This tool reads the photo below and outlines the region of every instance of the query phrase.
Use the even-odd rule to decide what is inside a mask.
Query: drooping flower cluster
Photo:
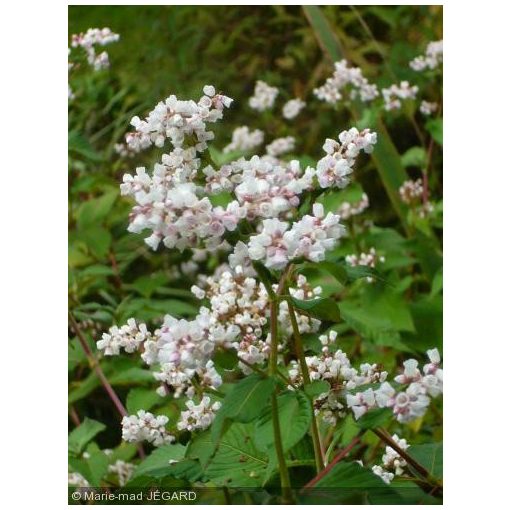
[[[278,138],[266,146],[266,152],[269,156],[276,157],[280,156],[287,153],[292,152],[295,148],[295,138],[292,136],[288,136],[286,137]]]
[[[231,143],[224,147],[223,152],[226,153],[234,151],[251,151],[263,143],[264,137],[264,132],[256,128],[251,132],[247,126],[242,126],[235,129],[232,135],[232,139]]]
[[[416,71],[423,71],[427,69],[435,69],[442,62],[443,58],[443,41],[442,40],[438,41],[434,41],[429,43],[426,48],[425,55],[421,55],[413,59],[409,64],[412,69]]]
[[[262,80],[258,80],[256,83],[253,96],[250,97],[248,103],[251,108],[260,112],[271,109],[279,92],[277,87],[272,87]]]
[[[198,405],[191,400],[186,402],[186,406],[187,410],[181,412],[180,418],[177,424],[178,430],[186,430],[190,431],[201,430],[208,428],[211,425],[216,413],[221,408],[221,402],[216,402],[212,403],[210,397],[204,396]]]
[[[370,388],[364,392],[348,396],[347,404],[353,410],[356,420],[371,409],[376,407],[383,408],[391,408],[396,419],[402,423],[408,423],[424,415],[430,403],[430,397],[438,397],[443,392],[443,372],[439,365],[441,361],[438,349],[427,350],[430,363],[424,365],[421,372],[418,368],[418,362],[412,358],[404,362],[404,372],[393,380],[399,384],[408,386],[405,390],[397,391],[389,382],[383,382],[377,390]]]
[[[407,462],[390,446],[386,446],[385,453],[382,457],[382,465],[376,465],[372,467],[372,471],[386,483],[389,484],[394,479],[395,475],[399,476],[404,473],[404,469],[407,465]],[[409,445],[405,439],[401,438],[395,433],[392,437],[393,441],[404,451],[408,449]]]
[[[106,27],[101,29],[97,28],[90,28],[85,33],[75,34],[72,35],[72,40],[71,45],[74,49],[79,47],[84,49],[86,53],[88,63],[97,71],[109,67],[109,59],[106,51],[96,54],[95,46],[105,46],[119,40],[120,36],[110,30],[111,29]]]
[[[340,217],[329,212],[325,217],[322,204],[315,203],[313,207],[313,216],[307,214],[299,221],[294,223],[289,230],[290,224],[274,218],[263,220],[261,233],[251,237],[248,246],[248,255],[253,260],[261,260],[268,268],[277,269],[283,269],[291,260],[302,257],[315,262],[324,260],[326,251],[332,249],[339,238],[345,234],[345,228],[339,223]]]
[[[118,355],[123,348],[128,353],[132,353],[138,350],[139,346],[151,336],[144,323],[137,325],[135,319],[131,318],[122,327],[113,326],[110,328],[108,333],[103,333],[102,339],[97,342],[97,347],[99,350],[103,350],[105,355]]]
[[[136,415],[124,416],[122,420],[122,439],[128,442],[134,442],[147,441],[157,446],[174,442],[176,438],[169,434],[165,427],[169,420],[167,416],[155,416],[151,413],[140,409]]]
[[[295,98],[288,101],[284,104],[282,111],[283,117],[288,120],[294,119],[301,111],[306,105],[304,101],[299,98]]]
[[[314,93],[318,99],[333,104],[341,100],[343,96],[341,92],[348,84],[351,88],[349,96],[352,100],[358,98],[363,102],[367,102],[376,98],[379,94],[376,85],[369,83],[367,79],[363,76],[361,69],[357,67],[350,67],[345,59],[334,64],[335,69],[332,76],[326,80],[325,84],[318,88],[314,89]]]
[[[338,209],[337,213],[342,220],[347,220],[354,216],[358,215],[364,212],[369,206],[369,200],[367,194],[363,193],[360,200],[357,202],[342,202]]]
[[[355,128],[351,128],[350,130],[341,132],[338,136],[340,143],[332,139],[327,139],[324,144],[323,149],[327,155],[320,160],[317,165],[317,177],[321,188],[335,187],[344,188],[349,182],[349,177],[352,172],[355,161],[361,150],[367,153],[371,153],[377,141],[377,134],[365,129],[360,132]]]
[[[384,102],[384,108],[388,111],[398,109],[400,109],[402,105],[402,100],[415,99],[418,92],[418,87],[415,85],[411,86],[408,81],[401,81],[400,84],[393,84],[388,88],[381,89]]]
[[[367,363],[360,365],[359,369],[353,368],[347,356],[342,350],[331,351],[331,346],[335,341],[338,334],[334,331],[330,331],[328,335],[321,335],[319,339],[323,346],[321,355],[305,357],[311,381],[323,380],[330,384],[331,390],[318,396],[314,401],[315,414],[321,414],[324,422],[335,425],[339,417],[345,416],[346,401],[345,390],[352,390],[362,385],[385,381],[388,372],[380,371],[377,365]],[[299,364],[295,361],[291,361],[289,372],[289,378],[294,385],[300,385],[304,382]],[[347,403],[349,398],[350,394],[347,394]]]

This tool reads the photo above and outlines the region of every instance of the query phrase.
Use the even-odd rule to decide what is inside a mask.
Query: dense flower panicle
[[[353,170],[353,166],[357,157],[362,149],[366,153],[371,153],[377,141],[377,134],[372,132],[368,128],[360,132],[355,128],[351,128],[350,130],[341,132],[339,136],[339,142],[331,139],[326,139],[323,149],[327,154],[317,163],[317,177],[321,188],[335,187],[344,188],[349,182],[349,177]]]
[[[295,138],[292,136],[288,136],[286,137],[278,138],[266,146],[266,153],[270,156],[274,157],[278,157],[284,154],[291,152],[295,149]]]
[[[279,92],[278,88],[272,87],[262,80],[258,80],[256,83],[253,96],[250,97],[248,103],[251,108],[261,112],[272,108],[274,104],[276,98]]]
[[[126,135],[126,143],[131,149],[138,151],[149,147],[154,144],[158,147],[163,147],[165,140],[169,139],[172,145],[176,148],[182,147],[185,140],[192,144],[197,151],[202,152],[207,148],[207,142],[214,138],[213,132],[207,130],[206,123],[214,123],[222,118],[224,107],[228,108],[232,102],[232,99],[221,94],[217,94],[213,86],[208,85],[204,86],[204,95],[197,103],[191,100],[183,101],[177,99],[175,95],[169,96],[165,101],[161,101],[148,115],[143,121],[137,115],[131,120],[131,124],[136,130]]]
[[[430,42],[427,46],[425,55],[421,55],[413,59],[409,64],[412,69],[416,71],[423,71],[427,69],[435,69],[442,62],[443,58],[443,40]]]
[[[104,51],[99,54],[96,54],[95,46],[104,46],[118,41],[120,37],[119,34],[114,33],[108,28],[106,27],[102,29],[96,28],[89,28],[85,33],[73,34],[71,45],[74,48],[80,47],[84,49],[86,53],[88,63],[96,70],[100,70],[109,67],[109,60],[107,52]]]
[[[335,68],[333,75],[327,79],[323,86],[314,89],[314,93],[318,99],[333,104],[341,100],[343,96],[341,92],[345,87],[349,85],[351,89],[349,95],[350,99],[354,99],[358,98],[364,102],[371,101],[377,97],[379,93],[376,86],[369,83],[367,79],[363,76],[361,69],[357,67],[350,67],[345,59],[334,64]]]
[[[108,466],[108,472],[113,473],[117,475],[120,487],[125,486],[128,481],[132,478],[136,466],[133,464],[120,459],[119,458],[116,462]]]
[[[298,160],[283,162],[267,156],[262,157],[254,156],[248,160],[242,158],[227,165],[222,166],[218,172],[209,167],[205,169],[206,177],[206,190],[212,193],[216,193],[220,191],[234,191],[237,199],[248,220],[252,220],[258,217],[270,218],[276,217],[299,205],[300,201],[299,195],[313,187],[314,168],[307,167],[303,173]]]
[[[192,400],[187,401],[186,404],[187,410],[181,412],[180,418],[177,424],[178,430],[186,430],[190,431],[207,429],[212,423],[216,413],[221,408],[221,402],[216,402],[212,403],[210,397],[204,396],[197,406]]]
[[[419,203],[422,199],[423,193],[424,192],[423,183],[421,178],[414,181],[412,180],[407,180],[400,186],[399,191],[400,196],[402,201],[407,204],[411,205]]]
[[[418,92],[418,87],[415,85],[411,86],[408,81],[401,81],[400,84],[393,84],[388,88],[382,89],[382,93],[384,101],[384,108],[388,111],[398,109],[400,109],[402,105],[402,100],[415,99]]]
[[[301,111],[306,105],[304,101],[299,98],[295,98],[288,101],[284,104],[282,111],[283,117],[288,120],[294,119]]]
[[[176,438],[169,434],[165,427],[169,420],[167,416],[155,416],[151,413],[143,410],[139,410],[136,415],[124,416],[122,420],[122,439],[128,442],[134,442],[147,441],[157,446],[174,442]]]
[[[146,229],[150,229],[154,233],[144,240],[155,251],[161,242],[168,248],[176,248],[181,251],[189,247],[199,247],[203,245],[209,248],[216,247],[222,242],[224,233],[235,229],[239,220],[245,216],[245,210],[235,201],[229,203],[226,209],[219,206],[213,207],[210,201],[207,197],[200,198],[197,194],[199,190],[193,183],[182,183],[174,185],[157,175],[150,179],[143,168],[138,170],[135,177],[125,175],[122,194],[131,194],[137,202],[130,215],[129,231],[139,233]]]
[[[211,324],[209,328],[209,334],[218,345],[235,350],[239,358],[249,364],[258,364],[267,360],[270,348],[266,332],[270,314],[270,305],[267,291],[263,284],[247,274],[243,267],[238,265],[234,271],[224,269],[211,277],[199,276],[198,280],[199,286],[193,286],[192,291],[198,299],[209,299]],[[300,275],[297,279],[296,287],[289,288],[290,294],[300,299],[312,299],[321,293],[321,287],[312,289],[305,277]],[[283,337],[293,334],[288,311],[288,304],[284,301],[279,304],[278,322]],[[320,325],[320,321],[298,313],[296,317],[300,333],[306,333],[316,331]],[[251,371],[240,361],[239,366],[245,372]]]
[[[424,100],[422,100],[420,104],[420,105],[419,109],[422,114],[426,116],[429,116],[436,111],[438,107],[437,103],[433,102],[429,102]]]
[[[132,318],[128,320],[126,324],[119,328],[116,326],[111,327],[108,333],[103,333],[102,339],[97,342],[97,347],[99,350],[103,350],[105,355],[118,355],[123,348],[128,353],[132,353],[138,350],[139,346],[148,339],[151,338],[151,334],[149,333],[145,324],[141,324],[137,325],[136,320]]]
[[[361,385],[385,381],[387,376],[386,372],[380,371],[377,365],[367,363],[360,365],[359,369],[354,368],[346,354],[341,350],[332,351],[331,348],[337,337],[336,331],[331,331],[326,335],[321,335],[319,339],[323,346],[321,355],[305,357],[311,381],[325,380],[331,385],[331,391],[320,395],[314,400],[315,414],[321,414],[325,422],[335,425],[339,417],[345,416],[346,405],[353,408],[354,413],[366,412],[368,405],[375,406],[375,397],[370,392],[362,394],[358,397],[354,397],[348,393],[346,395],[346,390],[352,390]],[[300,385],[304,382],[299,364],[295,361],[291,361],[291,366],[289,370],[289,378],[294,385]]]
[[[253,260],[262,260],[268,268],[277,269],[282,269],[293,259],[303,257],[315,262],[324,260],[326,251],[334,247],[338,239],[345,234],[345,229],[339,222],[340,217],[329,212],[325,217],[322,204],[314,204],[313,209],[314,216],[306,215],[299,221],[293,224],[289,231],[289,223],[274,218],[263,220],[261,233],[250,237],[248,245],[248,255]]]
[[[358,215],[364,212],[369,206],[369,200],[367,194],[363,192],[361,199],[357,202],[353,203],[349,202],[343,202],[339,207],[337,213],[342,220],[347,220],[354,216]]]
[[[242,126],[235,129],[232,135],[232,139],[231,143],[224,147],[223,152],[226,153],[234,151],[251,151],[263,143],[264,139],[264,132],[256,128],[251,132],[247,126]]]

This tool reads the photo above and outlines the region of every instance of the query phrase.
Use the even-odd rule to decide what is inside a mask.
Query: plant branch
[[[349,444],[349,445],[342,449],[322,471],[306,485],[303,489],[310,488],[314,486],[341,460],[347,456],[350,452],[357,444],[360,440],[360,435],[357,435]]]
[[[113,388],[109,382],[100,365],[89,346],[76,320],[71,312],[69,312],[69,318],[72,328],[75,332],[80,343],[85,353],[89,363],[89,365],[95,372],[99,378],[105,390],[119,413],[123,417],[128,415],[127,411]],[[145,459],[145,454],[141,445],[138,445],[138,449],[140,457]]]
[[[302,338],[299,329],[294,308],[291,300],[287,300],[289,315],[292,327],[294,339],[294,346],[295,354],[299,362],[303,378],[304,386],[309,385],[311,381],[305,356]],[[320,436],[316,417],[314,414],[313,399],[311,399],[312,415],[312,427],[311,425],[313,443],[317,472],[318,474],[324,467],[324,457],[322,449]],[[285,285],[284,290],[289,293],[287,285]]]

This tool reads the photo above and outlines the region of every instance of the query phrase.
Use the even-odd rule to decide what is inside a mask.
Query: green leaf
[[[89,442],[100,432],[106,429],[105,425],[95,420],[86,417],[80,426],[79,426],[70,433],[68,439],[68,443],[69,451],[77,455],[81,452],[88,442]]]
[[[441,480],[443,476],[443,445],[442,441],[437,443],[432,443],[410,446],[406,452],[420,464],[427,469],[432,476]]]
[[[156,405],[156,404],[161,403],[162,399],[156,392],[154,389],[140,388],[132,388],[129,392],[127,396],[126,403],[126,408],[129,414],[135,414],[141,409],[148,411]]]
[[[381,426],[387,422],[393,415],[392,409],[380,409],[372,410],[368,412],[359,419],[356,423],[361,429],[372,429]]]
[[[306,434],[310,428],[312,419],[312,409],[310,400],[300,391],[291,391],[280,394],[277,398],[279,420],[282,433],[283,450],[286,451],[290,449],[300,441]],[[255,424],[255,434],[254,438],[255,444],[259,450],[264,451],[274,452],[274,438],[272,416],[272,408],[269,404],[264,410]]]
[[[259,261],[253,261],[252,263],[255,270],[259,278],[265,286],[266,290],[271,298],[273,299],[275,296],[272,286],[274,278],[269,270]]]
[[[254,420],[259,415],[261,410],[267,402],[275,386],[275,382],[273,378],[265,378],[256,373],[254,373],[236,383],[226,396],[216,417],[215,422],[224,418],[228,418],[234,421],[246,423]]]
[[[107,216],[110,212],[116,199],[118,198],[119,194],[117,191],[111,191],[104,194],[103,196],[89,200],[80,205],[77,212],[77,223],[79,229],[83,229],[89,226],[95,226],[101,223]]]
[[[169,277],[163,273],[154,273],[146,276],[142,276],[137,279],[132,283],[125,286],[126,288],[135,290],[139,293],[146,298],[150,298],[153,293],[159,288],[163,286],[169,282]]]
[[[231,487],[261,487],[268,462],[267,456],[256,449],[253,439],[253,424],[234,423],[225,435],[216,443],[208,432],[198,437],[191,443],[186,457],[199,459],[204,469],[204,475],[217,485]],[[214,456],[210,457],[211,451],[215,451]]]
[[[138,465],[133,475],[133,479],[142,476],[149,476],[155,478],[161,478],[168,476],[172,463],[171,465],[170,460],[179,461],[184,458],[186,447],[180,444],[171,444],[158,447],[145,459]]]
[[[80,134],[76,131],[70,131],[68,134],[68,149],[70,153],[75,153],[80,155],[93,162],[99,162],[103,159],[99,153],[95,151],[89,142]]]
[[[443,145],[443,118],[433,118],[435,119],[430,119],[426,122],[425,127],[432,137],[438,144]]]
[[[304,386],[304,392],[310,397],[316,397],[321,394],[329,392],[330,388],[330,384],[324,380],[319,380],[310,383],[310,384]]]
[[[401,157],[401,162],[404,167],[413,167],[424,168],[426,164],[426,154],[425,150],[421,147],[415,146],[407,150]]]
[[[370,470],[361,466],[355,462],[341,462],[336,464],[326,475],[315,484],[314,488],[386,488],[386,484]]]
[[[334,299],[330,298],[319,298],[312,300],[301,300],[290,296],[290,299],[295,308],[306,313],[306,314],[319,319],[332,322],[341,322],[341,317],[337,305]]]

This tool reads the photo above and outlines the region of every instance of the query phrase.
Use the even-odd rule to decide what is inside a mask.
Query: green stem
[[[293,331],[295,353],[299,361],[304,384],[309,385],[311,381],[310,378],[305,356],[303,344],[296,317],[295,311],[291,301],[287,301],[289,314],[290,319]],[[316,417],[314,413],[313,400],[311,401],[312,411],[312,427],[311,425],[313,443],[317,472],[318,474],[324,467],[324,463],[321,444],[319,431]],[[289,290],[285,287],[287,294]]]
[[[285,460],[281,435],[277,398],[277,390],[276,387],[271,396],[272,416],[274,438],[275,448],[279,466],[280,477],[282,492],[282,503],[288,503],[292,502],[292,495],[290,487],[290,480],[287,466]],[[278,347],[278,301],[274,298],[270,304],[270,322],[271,344],[271,350],[269,368],[269,375],[275,377],[278,373],[277,363]]]

